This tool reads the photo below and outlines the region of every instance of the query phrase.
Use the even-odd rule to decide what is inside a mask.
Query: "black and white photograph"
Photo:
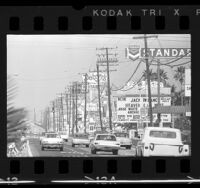
[[[183,157],[192,155],[191,140],[191,45],[191,35],[187,34],[77,34],[50,35],[42,34],[29,35],[8,34],[7,39],[7,157],[110,157],[114,158],[123,157],[141,157],[162,156]]]

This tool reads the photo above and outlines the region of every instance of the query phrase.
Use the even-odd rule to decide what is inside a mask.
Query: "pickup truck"
[[[181,139],[181,133],[179,129],[172,128],[158,127],[146,127],[144,131],[144,133],[143,137],[140,142],[139,140],[137,147],[136,148],[136,155],[139,156],[189,156],[189,145],[184,144]]]

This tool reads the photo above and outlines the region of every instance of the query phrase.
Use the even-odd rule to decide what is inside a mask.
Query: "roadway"
[[[39,142],[39,139],[35,138],[29,138],[29,144],[31,152],[33,157],[105,157],[107,156],[112,157],[112,156],[116,157],[116,155],[111,154],[113,153],[111,152],[97,152],[97,154],[91,154],[90,148],[86,148],[85,146],[78,146],[72,147],[70,143],[69,142],[65,142],[63,151],[61,151],[58,149],[46,149],[43,151],[41,150],[41,146]],[[130,149],[121,148],[118,152],[118,156],[122,157],[125,156],[135,156],[135,148],[133,147]]]

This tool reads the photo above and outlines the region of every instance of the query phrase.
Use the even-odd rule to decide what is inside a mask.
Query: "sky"
[[[144,41],[141,39],[134,39],[132,38],[140,35],[127,34],[119,35],[113,34],[115,35],[7,35],[7,74],[12,76],[15,80],[18,88],[16,97],[14,101],[16,106],[25,107],[28,111],[33,112],[35,108],[38,113],[45,109],[49,104],[53,100],[57,97],[59,93],[64,92],[66,87],[73,81],[82,81],[82,74],[96,69],[97,54],[101,54],[105,52],[96,48],[108,47],[113,48],[109,53],[118,53],[117,57],[119,62],[119,66],[110,68],[118,71],[110,73],[111,84],[115,84],[117,87],[121,87],[129,78],[134,71],[139,61],[131,61],[125,57],[125,49],[130,45],[138,45],[144,48]],[[159,34],[158,39],[154,38],[148,38],[148,47],[155,48],[190,48],[191,44],[190,35],[163,35]],[[164,66],[162,67],[167,73],[169,78],[168,82],[176,85],[178,90],[180,87],[179,83],[175,82],[173,78],[175,67],[174,69]],[[144,63],[142,63],[133,77],[132,80],[136,82],[141,76],[146,67]],[[187,61],[182,59],[176,62],[177,64]],[[156,71],[156,66],[152,66],[153,70]],[[166,63],[165,59],[162,63]]]

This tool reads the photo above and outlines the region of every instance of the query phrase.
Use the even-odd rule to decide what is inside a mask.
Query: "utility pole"
[[[41,110],[41,127],[43,123],[43,112]]]
[[[147,74],[148,91],[148,95],[149,107],[150,123],[151,128],[153,125],[153,121],[152,106],[151,87],[150,79],[149,68],[148,55],[148,51],[147,51],[148,49],[147,38],[155,38],[159,37],[157,35],[147,36],[145,33],[143,37],[133,37],[133,39],[144,39],[145,55],[146,68]]]
[[[57,99],[55,99],[55,131],[57,131],[57,128],[59,124],[58,112],[58,108]]]
[[[58,127],[60,127],[59,131],[60,129],[62,131],[64,128],[64,116],[63,103],[63,95],[64,94],[60,93],[61,97],[60,95],[60,101],[59,102],[61,103],[59,103],[61,107],[61,108],[60,108],[59,107],[59,113],[60,115],[61,114],[60,116],[59,120],[60,119],[62,123],[59,124],[62,125]],[[60,109],[62,110],[61,111],[61,113],[60,113]]]
[[[69,135],[70,133],[71,123],[73,122],[71,118],[72,116],[72,87],[70,84],[69,90],[70,88],[69,93],[70,93],[69,104]]]
[[[108,50],[110,50],[114,48],[109,48],[105,47],[107,48],[100,48],[97,50],[105,50],[105,53],[107,54],[103,54],[103,57],[106,56],[106,59],[100,58],[98,59],[97,63],[101,64],[101,66],[106,66],[107,68],[107,84],[108,96],[108,100],[109,116],[109,123],[110,131],[112,131],[112,112],[111,101],[110,82],[110,77],[109,70],[110,66],[115,66],[120,65],[115,63],[118,62],[117,58],[109,58],[109,55],[113,55],[114,54],[109,54]],[[104,64],[105,62],[106,64],[106,65]],[[117,55],[116,53],[115,56]],[[101,56],[100,54],[99,57]]]
[[[96,67],[97,65],[97,77],[98,85],[97,83],[98,91],[98,97],[99,111],[99,117],[101,129],[103,131],[102,119],[101,110],[101,101],[100,96],[101,98],[100,93],[100,88],[99,73],[99,66],[97,63]]]
[[[35,107],[34,110],[34,125],[36,122],[36,116]]]
[[[49,107],[47,109],[47,127],[48,125],[47,131],[49,131],[51,122],[51,119]]]
[[[87,78],[88,76],[86,72],[85,76],[85,80],[84,78],[85,84],[85,93],[84,91],[85,99],[84,112],[84,131],[86,134],[86,125],[87,111]]]
[[[74,84],[72,84],[72,89],[71,90],[72,96],[71,94],[72,98],[72,110],[71,108],[72,114],[72,135],[74,135],[74,131],[75,119],[75,108],[74,95]]]
[[[55,122],[55,102],[53,100],[53,105],[52,109],[53,115],[53,130],[56,131]]]
[[[75,121],[76,125],[75,123],[76,127],[76,134],[78,131],[78,92],[77,85],[78,85],[76,81],[75,83],[75,104],[76,106],[75,107],[76,111],[75,109],[76,113],[76,117],[75,120],[76,122]]]
[[[66,113],[67,117],[66,121],[69,126],[69,130],[70,130],[69,119],[69,105],[68,107],[69,102],[68,104],[69,99],[69,95],[67,92],[65,95],[66,109]]]
[[[158,96],[158,106],[160,106],[160,61],[158,58],[157,65],[157,71],[158,83],[157,87],[158,91],[157,90]],[[159,113],[158,112],[157,117],[159,125],[160,128],[161,126],[161,114]]]

